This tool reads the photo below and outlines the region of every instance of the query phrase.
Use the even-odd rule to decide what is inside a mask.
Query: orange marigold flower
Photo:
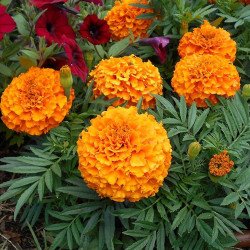
[[[137,16],[148,13],[152,13],[154,11],[151,9],[140,8],[130,5],[136,3],[144,4],[148,4],[148,0],[125,0],[121,1],[117,0],[114,7],[108,12],[105,18],[109,26],[112,35],[112,39],[116,40],[120,40],[124,38],[129,36],[132,31],[134,37],[137,38],[139,37],[142,38],[148,37],[147,31],[153,20],[151,19],[137,19]]]
[[[106,96],[108,99],[117,98],[121,98],[113,104],[117,106],[127,101],[129,106],[136,105],[140,98],[143,97],[143,103],[142,107],[145,109],[149,107],[155,107],[155,98],[150,94],[162,94],[162,90],[163,84],[158,68],[153,65],[150,61],[144,62],[138,57],[133,55],[120,58],[112,58],[103,60],[97,65],[95,69],[90,72],[91,77],[94,82],[94,90],[93,90],[95,97],[102,95]]]
[[[87,130],[82,132],[77,144],[77,149],[79,157],[79,171],[89,187],[95,190],[103,197],[108,197],[114,201],[123,202],[124,200],[135,201],[151,196],[155,195],[158,191],[168,173],[171,162],[171,146],[165,130],[161,124],[157,123],[154,117],[148,114],[138,114],[136,107],[125,108],[121,107],[116,108],[110,107],[107,111],[102,113],[102,115],[91,120],[91,125]]]
[[[225,30],[221,28],[217,28],[211,25],[208,21],[204,21],[204,24],[200,28],[196,28],[191,32],[186,33],[181,39],[179,44],[178,51],[180,56],[183,57],[197,53],[200,54],[206,54],[219,55],[224,57],[228,59],[233,62],[235,60],[236,50],[236,42],[230,38],[230,33]]]
[[[25,132],[31,135],[40,135],[46,133],[51,129],[58,126],[62,121],[71,107],[74,96],[74,89],[71,90],[70,97],[68,101],[64,93],[64,90],[60,83],[60,72],[51,69],[31,67],[28,72],[24,73],[17,77],[16,76],[5,90],[1,98],[1,104],[2,119],[7,127],[18,132]]]
[[[236,91],[240,89],[240,78],[236,68],[230,61],[220,56],[204,54],[204,55],[195,54],[190,56],[185,57],[179,62],[176,65],[173,78],[172,79],[172,85],[174,89],[180,96],[185,96],[186,102],[190,105],[194,102],[196,102],[198,107],[206,107],[205,99],[210,100],[213,104],[217,103],[216,95],[222,96],[227,98],[235,95]]]
[[[234,165],[234,163],[230,158],[227,151],[225,150],[219,154],[215,154],[211,159],[209,163],[209,170],[211,175],[218,176],[223,176],[229,173],[233,167]]]

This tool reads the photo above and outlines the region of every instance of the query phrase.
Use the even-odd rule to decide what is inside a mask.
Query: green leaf
[[[45,175],[44,179],[45,177],[45,182],[47,187],[50,191],[51,193],[53,189],[53,180],[52,171],[50,169],[46,171]]]
[[[142,238],[140,237],[144,238],[150,235],[150,232],[145,230],[139,230],[133,229],[135,230],[127,230],[123,232],[123,234],[133,237],[138,238]]]
[[[113,44],[110,48],[108,52],[108,56],[110,57],[114,56],[113,57],[119,56],[130,44],[131,37],[127,37]]]
[[[133,223],[135,225],[144,229],[149,230],[156,230],[158,226],[154,223],[153,222],[143,221],[137,221]]]
[[[18,200],[16,206],[14,214],[14,218],[16,221],[16,218],[20,210],[23,206],[28,200],[34,191],[38,184],[39,183],[34,183],[34,184],[29,187],[29,188],[24,191]]]
[[[164,106],[165,110],[171,113],[176,119],[180,120],[180,119],[174,107],[168,100],[163,97],[159,95],[153,95],[156,99],[157,100]]]
[[[196,119],[197,111],[196,103],[193,103],[190,109],[189,108],[188,119],[188,127],[190,130],[193,125]]]
[[[46,227],[45,229],[48,231],[59,231],[63,229],[64,229],[69,226],[69,223],[59,223],[55,224],[52,224]]]
[[[221,204],[222,205],[224,205],[225,206],[237,201],[239,199],[239,195],[235,192],[233,192],[231,193],[223,199],[223,200]]]
[[[104,215],[104,224],[105,242],[108,249],[109,250],[114,250],[114,246],[113,241],[115,230],[115,218],[111,213],[113,212],[114,208],[110,206],[105,210]]]
[[[8,190],[0,196],[0,202],[2,202],[6,200],[10,199],[14,197],[20,193],[25,189],[22,188],[16,188],[18,189]]]
[[[212,231],[211,227],[202,220],[197,219],[196,222],[197,229],[199,232],[202,238],[208,243],[210,243],[212,239],[211,240]]]
[[[51,169],[54,173],[60,177],[61,177],[62,174],[61,169],[58,163],[57,163],[53,164],[53,166],[51,168]]]
[[[84,230],[80,233],[85,234],[86,234],[93,230],[96,226],[100,218],[101,211],[97,211],[99,212],[94,212],[96,213],[92,214],[88,222],[84,228]]]
[[[67,230],[67,243],[70,250],[74,248],[73,247],[74,244],[72,232],[71,233],[70,226]]]
[[[128,250],[139,250],[144,249],[144,248],[147,244],[150,238],[149,235],[147,238],[139,240],[140,241],[137,241],[125,249]]]
[[[186,122],[187,110],[187,106],[185,100],[186,99],[182,96],[181,95],[180,104],[180,114],[181,120],[184,124]]]
[[[23,186],[28,185],[37,181],[40,179],[40,176],[30,176],[32,177],[21,178],[20,180],[16,180],[16,182],[12,184],[9,188],[9,189],[13,189],[18,188]]]
[[[179,226],[181,222],[185,219],[186,216],[188,211],[187,208],[188,207],[185,207],[181,209],[176,216],[172,224],[172,228],[171,226],[172,230],[173,230]]]
[[[61,243],[65,241],[65,238],[67,230],[66,229],[62,231],[56,236],[56,237],[53,241],[52,246],[51,244],[50,250],[54,250],[57,249],[57,248]]]
[[[154,250],[156,239],[156,231],[154,231],[152,235],[151,235],[149,240],[146,246],[145,250]]]
[[[45,183],[44,180],[44,176],[42,176],[38,183],[38,193],[40,201],[42,201],[44,194]]]
[[[1,63],[0,64],[0,74],[10,77],[14,74],[13,73],[10,68],[5,65]]]
[[[23,15],[19,13],[20,14],[18,14],[13,17],[17,26],[17,28],[20,34],[24,36],[28,36],[30,34],[30,30],[28,22],[26,20]]]
[[[34,174],[47,171],[47,168],[42,167],[26,166],[20,166],[16,165],[14,166],[11,164],[8,164],[0,166],[0,171],[4,171],[13,173],[28,174]]]
[[[194,135],[198,133],[204,124],[210,110],[211,109],[206,109],[196,120],[193,127],[193,131]]]
[[[157,250],[165,250],[165,231],[163,223],[161,223],[159,230],[157,232]]]

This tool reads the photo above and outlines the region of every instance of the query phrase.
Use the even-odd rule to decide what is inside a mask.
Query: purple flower
[[[151,45],[155,51],[161,63],[163,64],[166,60],[167,53],[166,52],[166,46],[169,44],[170,40],[168,37],[154,37],[152,38],[147,38],[140,40],[140,42]]]

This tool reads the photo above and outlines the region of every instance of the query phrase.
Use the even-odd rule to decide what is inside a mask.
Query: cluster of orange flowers
[[[91,120],[91,125],[87,130],[82,132],[78,141],[79,169],[82,176],[90,188],[94,189],[103,197],[109,197],[115,201],[121,202],[126,199],[130,201],[136,201],[154,195],[162,184],[164,179],[167,175],[171,162],[171,146],[165,130],[162,125],[158,123],[152,115],[144,114],[138,114],[136,107],[125,108],[117,107],[119,108],[110,107],[108,111],[101,113],[103,114]]]
[[[147,31],[149,27],[152,23],[152,19],[138,19],[137,17],[142,14],[152,13],[153,11],[152,9],[140,8],[131,5],[136,3],[143,4],[148,4],[148,0],[117,0],[114,6],[107,14],[105,18],[109,26],[112,35],[112,39],[116,40],[120,40],[124,38],[129,36],[132,31],[134,38],[144,38],[148,36]]]
[[[179,95],[183,95],[190,106],[192,102],[196,102],[198,107],[206,107],[207,105],[205,101],[207,99],[213,103],[217,102],[216,94],[227,98],[233,96],[240,87],[240,78],[235,66],[231,62],[235,60],[236,48],[236,43],[230,38],[230,34],[226,31],[220,28],[215,28],[206,21],[200,28],[193,29],[195,31],[186,33],[181,40],[178,49],[179,53],[182,58],[180,62],[177,63],[172,81],[172,85],[174,89]]]
[[[91,78],[94,82],[94,87],[93,91],[96,98],[97,96],[103,95],[109,99],[116,98],[120,99],[114,103],[115,106],[119,105],[127,101],[127,106],[136,105],[141,97],[143,97],[143,104],[142,106],[144,109],[155,106],[155,100],[152,94],[162,94],[163,83],[158,68],[153,65],[150,61],[146,62],[143,62],[142,59],[133,55],[120,58],[111,58],[101,61],[90,73]]]
[[[1,98],[1,104],[2,119],[7,127],[18,132],[25,132],[31,135],[40,135],[46,133],[51,129],[58,126],[62,121],[71,107],[74,96],[74,90],[71,89],[69,101],[64,93],[64,90],[60,83],[60,72],[52,69],[44,69],[33,67],[27,72],[22,74],[18,77],[14,78],[5,90]]]
[[[234,165],[234,163],[230,158],[227,151],[225,150],[219,154],[215,154],[211,159],[209,163],[209,170],[211,175],[218,176],[223,176],[229,173],[233,167]]]

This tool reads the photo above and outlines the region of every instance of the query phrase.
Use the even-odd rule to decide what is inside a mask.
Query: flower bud
[[[246,98],[246,99],[250,99],[250,84],[245,84],[242,89],[242,96]]]
[[[188,151],[188,155],[190,159],[190,160],[194,160],[198,155],[201,150],[201,144],[198,142],[192,142],[189,146]]]
[[[60,69],[60,78],[61,84],[64,89],[65,94],[67,98],[68,99],[70,95],[70,91],[73,84],[73,80],[70,68],[68,68],[70,67],[66,65],[64,66]]]
[[[86,51],[85,54],[85,58],[88,68],[92,68],[92,64],[94,59],[94,53],[91,51]]]

